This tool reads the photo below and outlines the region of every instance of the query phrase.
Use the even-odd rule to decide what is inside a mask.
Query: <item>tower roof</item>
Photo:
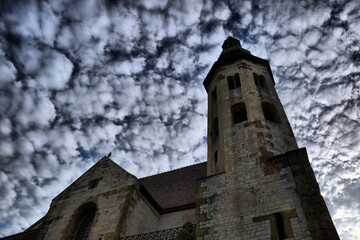
[[[231,37],[233,36],[228,36],[228,37],[224,42],[222,46],[223,50],[228,49],[226,48],[230,48],[236,46],[242,47],[241,46],[240,41],[238,39]]]
[[[224,42],[222,46],[223,50],[218,59],[213,65],[210,70],[203,83],[204,86],[206,90],[209,83],[212,78],[216,72],[216,71],[221,65],[228,64],[240,59],[245,59],[253,62],[256,63],[264,64],[268,70],[274,84],[275,84],[270,66],[268,61],[266,60],[252,55],[251,52],[241,47],[240,41],[237,39],[231,36],[229,36]]]

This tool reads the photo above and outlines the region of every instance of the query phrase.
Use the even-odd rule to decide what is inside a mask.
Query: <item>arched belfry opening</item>
[[[255,73],[253,73],[254,82],[256,86],[266,89],[267,88],[264,76],[263,75],[259,75]]]
[[[267,102],[263,102],[262,104],[262,108],[264,115],[265,120],[266,120],[277,123],[281,123],[276,107],[272,104]]]
[[[241,83],[239,74],[237,73],[232,76],[228,76],[227,79],[229,90],[236,89],[234,88],[239,88],[241,87]]]
[[[244,103],[235,103],[231,108],[232,118],[233,124],[236,124],[241,122],[246,121],[248,120],[247,115],[246,107]]]
[[[94,224],[95,214],[96,216],[97,207],[95,203],[93,202],[88,202],[79,207],[74,213],[68,224],[67,228],[66,229],[66,239],[75,240],[84,240],[88,239],[90,232],[91,229]]]

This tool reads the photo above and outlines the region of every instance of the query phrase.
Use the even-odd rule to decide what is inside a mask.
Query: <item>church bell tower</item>
[[[239,41],[232,37],[228,37],[222,46],[223,50],[219,58],[210,71],[204,82],[208,95],[208,175],[231,170],[234,166],[234,162],[242,158],[256,155],[259,160],[267,157],[284,153],[298,148],[295,138],[283,108],[275,90],[274,81],[268,61],[252,56],[249,51],[242,48]]]
[[[223,50],[217,61],[213,65],[203,83],[208,95],[208,138],[207,177],[198,181],[197,214],[197,236],[204,239],[339,239],[309,162],[305,148],[298,148],[294,135],[274,86],[275,84],[268,61],[252,55],[249,51],[242,48],[239,40],[229,36],[222,46]]]

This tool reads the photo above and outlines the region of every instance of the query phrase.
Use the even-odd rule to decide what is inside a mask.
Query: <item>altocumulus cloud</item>
[[[201,83],[221,50],[220,46],[228,34],[240,39],[243,46],[256,55],[270,60],[278,91],[300,146],[306,146],[321,189],[342,239],[360,239],[360,153],[359,113],[360,95],[360,4],[356,1],[246,1],[94,1],[13,1],[0,1],[0,201],[0,237],[23,230],[45,214],[52,199],[100,158],[110,152],[117,163],[139,177],[157,173],[206,160],[206,137],[207,97]]]

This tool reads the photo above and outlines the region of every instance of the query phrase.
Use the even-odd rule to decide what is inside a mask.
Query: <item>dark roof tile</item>
[[[140,182],[146,189],[162,209],[166,209],[175,208],[186,205],[195,204],[196,198],[197,179],[201,178],[206,176],[206,162],[197,164],[167,172],[147,177],[141,178]]]

